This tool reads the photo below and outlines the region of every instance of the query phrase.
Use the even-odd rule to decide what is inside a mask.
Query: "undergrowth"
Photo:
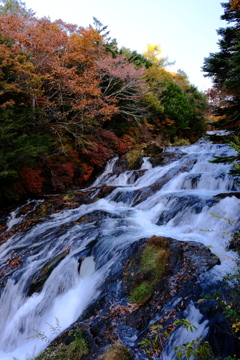
[[[83,339],[82,334],[82,333],[79,329],[75,334],[69,333],[68,335],[73,337],[74,339],[68,346],[63,343],[55,347],[50,347],[48,348],[35,358],[37,359],[35,360],[81,360],[85,356],[88,354],[89,350],[87,342]]]

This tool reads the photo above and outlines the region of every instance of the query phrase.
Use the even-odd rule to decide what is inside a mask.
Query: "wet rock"
[[[163,148],[157,143],[153,141],[148,144],[147,144],[142,148],[142,152],[143,156],[150,157],[148,156],[153,157],[154,155],[158,155],[163,152]]]
[[[94,234],[91,235],[92,232],[99,232],[96,230],[98,225],[100,225],[102,220],[110,218],[117,218],[117,216],[106,211],[96,210],[94,211],[81,216],[80,218],[73,221],[65,224],[61,226],[61,227],[57,229],[57,235],[60,236],[60,235],[65,233],[71,228],[77,225],[86,224],[91,225],[89,224],[93,224],[93,226],[89,226],[89,228],[87,231],[89,237],[93,236]],[[95,231],[92,231],[94,227]]]
[[[236,232],[231,239],[230,245],[229,248],[233,250],[238,252],[240,255],[240,232]]]
[[[154,183],[152,185],[141,188],[131,191],[125,191],[127,192],[121,191],[116,193],[112,198],[113,201],[118,202],[122,202],[126,204],[130,204],[134,206],[144,201],[161,189],[163,186],[175,176],[183,172],[189,172],[192,168],[196,162],[196,159],[188,159],[185,163],[171,169]]]
[[[96,210],[92,212],[85,215],[84,215],[74,222],[74,226],[76,224],[87,223],[91,223],[93,222],[102,220],[108,218],[117,218],[117,216],[106,211],[100,210]]]
[[[137,158],[133,163],[133,165],[132,163],[130,167],[129,165],[129,169],[132,170],[140,170],[141,166],[142,166],[143,162],[142,156],[138,156]]]
[[[112,169],[113,174],[116,173],[121,173],[125,171],[130,170],[129,163],[126,157],[126,156],[123,155],[117,160],[113,167],[113,171]],[[133,164],[131,164],[131,170],[139,170],[141,167],[143,163],[142,156],[138,156],[136,160],[135,160]]]
[[[161,189],[163,186],[175,176],[183,172],[189,172],[192,168],[196,162],[196,159],[188,159],[187,161],[178,167],[175,167],[169,170],[169,171],[153,184],[150,186],[142,188],[138,190],[135,190],[132,197],[134,200],[134,204],[132,205],[136,205],[144,201],[151,196]]]
[[[202,199],[199,197],[194,195],[190,195],[180,196],[172,195],[168,197],[168,202],[172,205],[168,206],[171,207],[167,210],[162,211],[162,212],[157,223],[157,225],[163,225],[169,223],[167,222],[174,218],[174,223],[177,224],[182,219],[184,211],[186,211],[190,208],[191,209],[191,213],[199,214],[202,210],[204,206],[212,207],[217,201],[217,199]]]
[[[214,197],[218,199],[223,199],[227,197],[232,197],[234,196],[238,198],[239,200],[240,198],[240,192],[230,192],[232,193],[227,192],[229,193],[224,193],[218,194]]]
[[[113,186],[103,186],[105,187],[101,187],[98,192],[94,197],[95,198],[99,198],[99,199],[107,197],[108,195],[112,193],[112,191],[117,187]]]
[[[224,134],[220,134],[217,133],[213,134],[208,134],[206,135],[207,139],[208,139],[215,144],[227,144],[233,141],[233,137],[232,133]]]
[[[175,240],[171,238],[153,237],[147,241],[144,239],[127,246],[119,256],[118,262],[113,265],[104,283],[100,288],[100,294],[96,301],[89,306],[74,325],[90,333],[94,341],[94,353],[89,359],[96,359],[103,353],[105,349],[113,343],[120,340],[122,344],[128,347],[134,354],[136,359],[145,359],[143,349],[140,344],[143,339],[151,337],[150,324],[158,321],[164,328],[170,332],[174,329],[174,321],[179,318],[183,318],[183,312],[191,301],[199,298],[202,290],[201,285],[203,273],[218,263],[218,258],[212,254],[209,249],[196,242],[184,242]],[[142,304],[130,303],[129,298],[134,283],[139,283],[155,276],[152,271],[140,271],[139,264],[141,255],[149,243],[164,243],[171,253],[161,277],[156,279],[151,296]]]
[[[6,232],[2,235],[0,237],[0,245],[1,245],[7,241],[11,236],[19,232],[21,232],[29,230],[32,226],[38,224],[36,223],[41,222],[40,220],[30,219],[32,220],[27,220],[22,223],[21,224],[16,226],[12,229],[11,230]]]
[[[119,202],[121,202],[125,204],[131,204],[135,202],[135,200],[139,198],[141,194],[141,190],[139,189],[132,191],[120,191],[116,192],[112,198],[112,200],[118,203]]]
[[[48,261],[37,274],[34,275],[31,282],[28,293],[28,296],[30,296],[35,292],[40,292],[45,282],[51,273],[58,264],[66,257],[69,252],[69,248],[61,253],[57,256]]]
[[[149,159],[149,160],[153,167],[159,166],[163,166],[169,164],[174,161],[181,159],[184,154],[185,153],[179,153],[165,152],[161,152],[160,154],[153,156]]]
[[[132,173],[128,181],[128,184],[132,184],[142,176],[145,174],[146,170],[147,169],[142,169],[144,170],[136,170],[132,171]]]
[[[128,164],[127,160],[125,156],[121,156],[115,163],[113,167],[113,171],[111,172],[116,173],[123,172],[128,170]]]

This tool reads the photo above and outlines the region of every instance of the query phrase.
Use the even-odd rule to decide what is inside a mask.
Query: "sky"
[[[188,76],[190,83],[198,87],[199,91],[206,91],[212,84],[210,78],[204,77],[201,68],[203,66],[204,58],[219,50],[217,43],[219,38],[216,31],[221,27],[225,27],[227,23],[219,18],[223,13],[223,9],[221,5],[222,0],[120,0],[25,0],[26,8],[31,8],[39,18],[45,16],[49,17],[53,21],[57,19],[62,19],[63,21],[85,27],[93,23],[93,17],[97,18],[103,25],[107,25],[111,37],[116,39],[119,47],[123,46],[137,51],[139,53],[143,53],[147,48],[148,43],[160,45],[162,52],[162,56],[168,58],[169,62],[175,62],[173,66],[168,67],[168,71],[175,72],[179,69],[183,70]]]

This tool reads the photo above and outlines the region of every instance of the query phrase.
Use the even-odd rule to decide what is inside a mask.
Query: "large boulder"
[[[196,303],[200,296],[202,289],[203,274],[219,262],[218,258],[214,255],[202,244],[195,242],[186,242],[155,236],[149,239],[144,239],[127,246],[120,255],[119,261],[112,266],[105,281],[100,288],[100,294],[97,300],[89,306],[73,326],[88,332],[91,336],[94,343],[94,354],[89,358],[96,359],[108,349],[111,344],[119,342],[126,346],[136,359],[146,359],[141,342],[146,338],[151,337],[150,326],[157,319],[164,329],[170,332],[174,330],[176,318],[182,319],[184,311],[192,301]],[[149,294],[139,302],[131,294],[144,283],[150,284]],[[169,311],[165,312],[168,307]]]

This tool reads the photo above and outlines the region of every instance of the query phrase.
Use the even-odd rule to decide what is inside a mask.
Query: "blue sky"
[[[93,23],[93,16],[100,20],[104,25],[108,25],[108,29],[112,38],[116,38],[119,47],[124,46],[133,50],[137,50],[140,54],[145,51],[148,43],[158,44],[162,47],[162,56],[167,56],[170,62],[175,61],[175,65],[169,68],[170,71],[176,71],[180,69],[186,72],[191,83],[197,86],[199,90],[205,91],[211,86],[211,82],[209,78],[204,78],[201,69],[203,63],[204,57],[208,57],[209,53],[218,51],[218,36],[215,30],[221,27],[225,27],[226,23],[219,18],[223,13],[223,9],[221,5],[222,0],[120,0],[116,1],[112,0],[25,0],[27,7],[33,9],[38,17],[48,16],[53,20],[61,18],[65,22],[77,24],[84,27]]]

